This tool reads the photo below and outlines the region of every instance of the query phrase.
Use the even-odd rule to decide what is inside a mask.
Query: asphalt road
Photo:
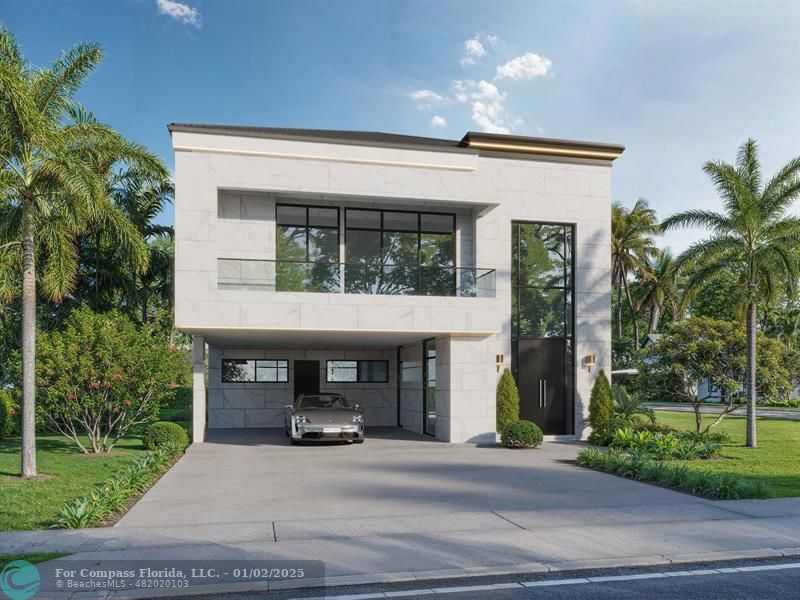
[[[762,408],[758,407],[756,413],[758,418],[775,419],[800,420],[800,411],[775,408]],[[682,403],[644,403],[648,407],[657,410],[684,412],[694,413],[694,409],[691,405]],[[718,414],[722,411],[722,407],[718,406],[705,404],[701,406],[701,413],[706,414]],[[741,407],[728,414],[735,416],[746,416],[746,408]]]
[[[266,593],[227,594],[203,597],[209,600],[307,600],[324,598],[328,600],[370,600],[384,598],[411,598],[447,600],[526,600],[544,598],[551,600],[616,600],[623,599],[694,600],[786,600],[800,597],[800,556],[781,559],[676,565],[672,566],[598,570],[551,574],[536,574],[501,577],[424,581],[394,584],[329,589],[325,594],[319,589]],[[746,572],[732,570],[737,568],[754,569]]]

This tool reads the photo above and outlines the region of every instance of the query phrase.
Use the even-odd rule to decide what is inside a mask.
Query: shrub
[[[682,464],[668,463],[652,459],[642,455],[628,456],[616,449],[605,452],[590,448],[580,451],[576,462],[581,466],[634,479],[656,483],[660,485],[685,491],[713,499],[721,500],[747,498],[762,498],[766,496],[766,490],[762,484],[751,484],[728,473],[722,474],[691,470]]]
[[[145,492],[157,477],[167,469],[175,456],[183,452],[183,447],[167,444],[158,449],[147,453],[138,458],[133,464],[114,474],[102,484],[92,489],[89,493],[66,504],[59,513],[52,528],[83,528],[101,525],[113,514],[124,510],[131,498]]]
[[[501,435],[501,441],[502,445],[508,448],[535,448],[541,444],[543,440],[543,434],[541,430],[535,423],[524,420],[519,420],[505,427]]]
[[[0,440],[11,436],[15,429],[16,417],[14,406],[10,393],[4,390],[0,390]]]
[[[602,368],[599,372],[591,392],[589,408],[589,423],[594,430],[601,430],[609,426],[612,420],[614,408],[611,390],[609,382]]]
[[[176,423],[163,421],[159,421],[148,426],[142,437],[143,443],[148,450],[155,450],[170,445],[182,448],[186,448],[189,444],[188,436],[184,428]]]
[[[647,421],[648,422],[636,422],[635,428],[640,431],[647,431],[653,433],[660,433],[664,434],[669,433],[675,433],[677,430],[673,427],[667,424]]]
[[[637,417],[645,417],[651,423],[655,423],[656,419],[655,412],[651,409],[644,406],[641,401],[639,395],[635,393],[631,396],[625,388],[620,385],[615,384],[611,386],[613,402],[613,412],[614,418],[631,422],[632,424],[636,422]]]
[[[504,432],[508,426],[519,420],[520,401],[517,387],[513,377],[508,369],[505,368],[497,385],[496,394],[496,426],[498,432]]]
[[[139,329],[130,319],[118,311],[95,313],[87,308],[79,308],[70,314],[62,329],[43,333],[37,345],[37,399],[40,411],[47,425],[69,438],[84,452],[106,452],[133,427],[157,420],[160,402],[185,378],[188,370],[186,358],[179,350],[171,349],[167,339],[147,325]],[[89,439],[89,445],[84,447],[83,435]]]
[[[161,406],[163,408],[178,409],[189,409],[192,402],[192,386],[177,386],[171,389],[166,398],[162,401]]]

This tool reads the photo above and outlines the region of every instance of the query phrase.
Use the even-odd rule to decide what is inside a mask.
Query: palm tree
[[[36,475],[35,435],[35,353],[37,286],[37,261],[43,264],[38,280],[45,296],[53,301],[62,298],[74,284],[78,267],[76,236],[92,223],[102,222],[114,230],[120,247],[143,269],[147,258],[144,242],[119,208],[110,201],[105,184],[108,171],[121,161],[152,172],[165,171],[159,161],[142,147],[126,140],[112,129],[91,119],[81,119],[72,97],[101,59],[103,54],[97,45],[82,43],[67,51],[48,68],[34,68],[22,55],[13,34],[0,27],[0,206],[0,246],[14,249],[21,257],[23,391],[21,473],[24,478]]]
[[[629,275],[638,275],[643,278],[649,273],[648,266],[651,260],[659,256],[659,250],[655,245],[652,237],[660,233],[655,211],[649,207],[646,200],[640,198],[630,210],[617,203],[612,205],[612,283],[617,290],[618,324],[619,337],[622,338],[622,308],[621,295],[624,291],[633,322],[636,349],[640,341],[638,324],[635,307],[628,283]]]
[[[650,312],[648,329],[649,333],[656,333],[660,319],[666,305],[670,307],[673,319],[678,318],[678,288],[676,271],[674,267],[674,258],[669,250],[663,250],[657,258],[649,266],[647,271],[641,278],[639,285],[639,296],[637,303],[637,307],[649,307]]]
[[[707,161],[703,168],[713,181],[723,205],[723,213],[694,209],[671,216],[662,224],[665,229],[689,226],[704,226],[712,232],[711,238],[693,244],[677,258],[675,267],[688,270],[686,289],[690,292],[714,282],[727,273],[732,273],[747,296],[747,367],[746,372],[747,426],[746,447],[757,447],[756,428],[756,340],[758,303],[773,297],[781,288],[785,288],[787,295],[793,298],[800,275],[800,261],[796,249],[800,243],[800,217],[788,214],[794,200],[800,196],[800,157],[796,157],[782,168],[765,185],[762,180],[755,139],[748,139],[739,149],[735,166],[719,161]]]

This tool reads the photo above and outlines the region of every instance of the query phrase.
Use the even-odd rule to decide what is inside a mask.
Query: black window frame
[[[416,233],[417,237],[415,266],[417,270],[417,281],[415,290],[419,291],[422,286],[422,268],[434,268],[427,265],[423,265],[421,261],[422,234],[451,234],[453,239],[453,263],[451,267],[438,267],[440,268],[453,268],[453,287],[454,295],[457,287],[458,251],[457,228],[457,213],[424,210],[420,211],[386,208],[378,209],[374,208],[344,207],[342,226],[344,233],[344,266],[358,266],[362,263],[350,263],[347,256],[348,242],[348,230],[359,231],[378,231],[380,240],[379,257],[383,258],[384,252],[385,233],[389,232],[410,233]],[[396,213],[415,214],[417,218],[416,230],[407,230],[395,228],[387,229],[385,225],[385,213]],[[378,228],[362,227],[348,227],[347,211],[372,212],[380,214],[379,224]],[[452,218],[452,231],[422,231],[422,215],[429,215],[446,216]],[[381,264],[381,267],[394,266]],[[383,275],[383,269],[380,276],[382,281]],[[345,286],[347,281],[345,276]]]
[[[326,383],[337,384],[364,384],[385,383],[389,383],[389,361],[385,359],[327,359],[325,371],[326,375]],[[330,362],[355,362],[356,380],[352,381],[331,380],[329,377]],[[361,377],[363,372],[362,367],[362,363],[383,363],[386,375],[385,379],[379,380],[366,380]]]
[[[239,383],[250,384],[254,383],[263,384],[278,384],[289,383],[289,359],[277,359],[273,358],[265,359],[239,358],[225,358],[221,360],[221,377],[222,383]],[[242,363],[250,361],[254,362],[253,369],[253,380],[242,381],[238,380],[225,379],[225,363],[230,362]],[[258,362],[268,362],[285,363],[286,380],[278,379],[274,381],[265,380],[261,381],[258,380]],[[284,367],[278,363],[275,368],[279,378],[281,369]]]
[[[337,243],[335,260],[327,262],[337,264],[341,262],[342,217],[339,206],[312,205],[285,203],[287,202],[279,202],[275,204],[275,219],[276,253],[275,258],[277,262],[294,262],[305,263],[314,262],[309,259],[309,238],[309,228],[315,228],[336,230]],[[299,261],[284,259],[277,256],[277,240],[280,233],[279,229],[281,226],[296,227],[305,227],[305,261]],[[305,209],[305,225],[290,224],[290,225],[279,223],[278,216],[278,210],[280,207],[301,208]],[[321,225],[310,225],[310,209],[324,209],[336,211],[336,227]]]

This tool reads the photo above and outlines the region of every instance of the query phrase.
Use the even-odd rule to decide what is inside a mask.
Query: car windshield
[[[350,408],[350,405],[344,397],[335,395],[310,395],[302,397],[299,407],[303,409],[315,408],[320,409],[343,408]]]

